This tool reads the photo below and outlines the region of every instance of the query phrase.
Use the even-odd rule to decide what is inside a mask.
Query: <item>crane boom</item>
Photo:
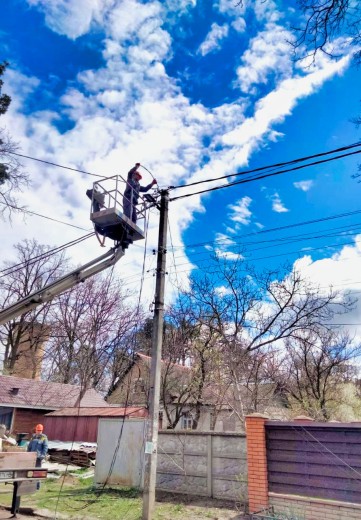
[[[34,308],[39,305],[51,300],[54,297],[70,289],[79,283],[113,265],[125,254],[124,249],[120,246],[108,250],[110,251],[83,265],[59,279],[47,285],[41,289],[20,300],[16,303],[6,308],[0,312],[0,325],[1,325]]]

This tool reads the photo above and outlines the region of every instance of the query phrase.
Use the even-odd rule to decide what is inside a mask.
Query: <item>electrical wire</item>
[[[330,229],[331,233],[318,232],[322,234],[308,233],[288,236],[265,240],[242,242],[235,242],[216,244],[215,245],[219,245],[219,248],[214,248],[213,251],[219,251],[223,254],[232,253],[235,248],[239,252],[253,252],[259,250],[264,250],[269,248],[273,248],[285,246],[298,242],[326,238],[335,237],[356,236],[360,234],[361,230],[361,223],[353,229],[345,230],[353,225],[343,226]],[[209,255],[209,249],[206,251],[193,252],[191,257]],[[251,248],[246,248],[246,246],[254,246],[259,245],[262,247]],[[176,256],[174,260],[183,258],[183,256]],[[340,230],[339,232],[335,232],[335,230]]]
[[[305,225],[310,225],[316,223],[326,222],[327,221],[356,215],[361,214],[361,210],[354,210],[354,211],[337,214],[332,215],[316,219],[306,221],[302,221],[297,223],[292,224],[253,232],[242,235],[234,235],[233,239],[255,236],[266,234],[278,231],[281,231]],[[229,239],[222,240],[218,239],[217,240],[194,243],[176,246],[175,247],[179,249],[184,249],[198,247],[206,245],[217,244],[229,241]]]
[[[85,240],[95,235],[93,233],[89,233],[89,234],[57,247],[49,250],[43,253],[25,261],[8,267],[0,271],[0,278],[10,275],[22,270],[26,266],[32,265],[38,261],[40,261],[60,252],[65,249],[69,248],[80,243]]]
[[[261,235],[294,228],[315,223],[319,223],[360,214],[361,210],[357,210],[351,212],[336,214],[308,221],[303,221],[289,225],[249,233],[242,235],[238,235],[233,238],[256,237]],[[229,244],[229,239],[222,240],[218,239],[219,240],[208,241],[197,243],[190,243],[183,245],[175,245],[171,243],[169,249],[174,250],[195,248],[213,244],[218,245],[224,243]],[[142,273],[135,273],[135,274],[123,279],[130,285],[137,281]],[[311,249],[306,250],[301,249],[292,253],[302,253],[307,254]],[[187,262],[182,264],[175,264],[175,267],[179,267],[183,265],[195,265],[191,262]],[[263,243],[263,241],[257,241],[252,244],[258,244]],[[175,259],[183,258],[178,256]],[[210,254],[201,252],[201,254]],[[264,259],[261,256],[259,260]],[[283,240],[281,239],[272,239],[275,240]],[[148,279],[151,277],[147,277],[144,279]],[[188,271],[181,271],[182,273]],[[134,282],[131,282],[133,278]]]
[[[240,176],[265,170],[278,168],[289,165],[324,156],[355,148],[361,146],[361,142],[358,142],[325,152],[299,158],[288,161],[265,166],[236,173],[226,175],[215,178],[192,182],[184,185],[172,186],[168,189],[175,189],[187,187],[229,178],[234,177]]]
[[[28,214],[37,216],[52,221],[59,223],[84,231],[89,231],[89,229],[85,229],[85,228],[68,223],[51,217],[34,212],[25,208],[18,207],[14,205],[8,203],[0,202],[0,204],[4,205],[13,209],[17,211],[23,212]]]
[[[335,157],[313,162],[306,165],[302,165],[280,171],[273,172],[237,181],[212,188],[210,188],[196,192],[175,197],[169,199],[170,202],[174,202],[174,201],[205,193],[216,191],[221,189],[226,188],[232,187],[238,185],[256,181],[266,178],[291,172],[306,168],[310,166],[318,165],[337,160],[343,158],[361,153],[361,149],[356,151],[352,152]],[[184,185],[185,188],[188,185]]]
[[[152,172],[143,165],[141,163],[140,166],[148,172],[155,181],[155,178]]]
[[[169,234],[171,246],[172,255],[173,259],[173,263],[176,281],[176,285],[178,293],[178,298],[180,295],[180,287],[177,270],[175,254],[174,255],[174,250],[172,236],[171,230],[169,216],[168,218],[168,224]]]
[[[67,166],[62,165],[45,160],[26,155],[14,152],[7,152],[6,153],[20,157],[39,162],[49,165],[72,171],[85,174],[91,176],[100,178],[105,179],[107,179],[107,177],[102,175],[92,173],[78,169]]]

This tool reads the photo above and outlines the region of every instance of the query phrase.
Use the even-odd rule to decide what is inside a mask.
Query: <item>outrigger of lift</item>
[[[145,239],[145,229],[146,213],[149,208],[158,205],[156,200],[152,195],[148,194],[139,197],[139,202],[136,208],[136,224],[130,217],[133,214],[131,202],[133,198],[129,201],[125,199],[123,194],[126,187],[126,181],[119,175],[93,183],[93,189],[87,190],[86,194],[91,200],[91,204],[90,219],[93,223],[97,237],[101,246],[104,246],[105,237],[111,239],[119,246],[125,249],[134,241]],[[127,206],[129,216],[126,213],[125,206]]]

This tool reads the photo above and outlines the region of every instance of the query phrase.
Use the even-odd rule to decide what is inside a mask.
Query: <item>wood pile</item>
[[[25,446],[18,446],[3,444],[3,452],[25,452],[27,451],[27,447]]]
[[[74,449],[57,449],[55,448],[49,449],[48,453],[51,461],[69,465],[74,465],[82,467],[89,467],[95,465],[96,453],[96,449],[87,447],[82,447]]]

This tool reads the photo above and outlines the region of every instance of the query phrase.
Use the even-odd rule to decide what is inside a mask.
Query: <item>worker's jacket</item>
[[[153,184],[151,182],[149,185],[142,187],[138,181],[132,177],[128,177],[126,188],[124,192],[124,199],[128,202],[133,206],[136,206],[138,202],[139,196],[139,192],[146,192],[151,188]]]
[[[28,445],[27,450],[29,452],[36,452],[37,459],[43,460],[45,457],[47,453],[48,449],[48,439],[46,435],[42,433],[40,434],[34,434]]]

